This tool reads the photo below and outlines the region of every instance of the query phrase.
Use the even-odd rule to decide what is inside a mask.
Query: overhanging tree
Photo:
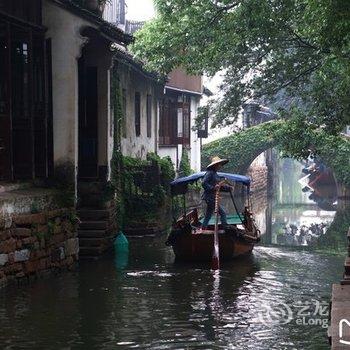
[[[243,103],[249,99],[273,103],[280,109],[281,115],[291,118],[296,111],[299,119],[303,115],[303,127],[320,127],[329,134],[337,134],[350,120],[350,1],[345,0],[190,0],[155,0],[159,17],[145,25],[143,29],[137,33],[132,49],[138,57],[147,61],[149,68],[167,73],[175,67],[182,66],[192,73],[204,73],[212,76],[219,71],[224,71],[224,80],[221,87],[222,96],[215,104],[213,125],[230,125],[234,122]]]

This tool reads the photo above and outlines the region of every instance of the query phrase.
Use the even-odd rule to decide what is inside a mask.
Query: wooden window
[[[182,105],[183,113],[182,112],[183,120],[183,137],[182,144],[189,145],[190,143],[190,103],[188,102],[183,102],[183,107]]]
[[[11,131],[10,133],[11,127],[10,104],[9,77],[10,72],[9,65],[9,48],[8,27],[7,23],[0,23],[0,180],[8,180],[11,176]]]
[[[139,92],[136,92],[135,95],[135,107],[134,105],[135,111],[135,130],[136,136],[140,136],[141,134],[141,97]]]
[[[22,179],[30,179],[34,177],[46,177],[48,173],[48,158],[53,153],[48,154],[48,140],[47,136],[52,126],[48,124],[47,116],[48,98],[47,90],[48,82],[46,74],[45,45],[44,33],[41,29],[36,30],[22,22],[20,26],[17,21],[0,14],[5,20],[0,23],[0,143],[0,178],[5,180]],[[0,10],[16,16],[27,16],[26,9],[29,2],[10,1],[0,1]],[[41,3],[36,1],[29,3],[33,5]]]
[[[33,63],[32,50],[32,46],[30,40],[30,33],[14,26],[13,25],[11,33],[11,92],[12,96],[11,101],[12,123],[12,147],[13,165],[14,179],[32,178],[33,174],[33,130],[32,119],[33,115],[32,110],[32,99],[33,95],[32,80],[32,67]]]
[[[172,98],[166,98],[160,102],[160,112],[159,121],[160,125],[159,132],[159,145],[177,145],[178,124],[177,126],[178,118],[178,114],[177,116],[178,111],[177,106],[178,105],[176,100]]]
[[[152,136],[152,97],[151,95],[147,95],[147,137],[151,138],[150,137]]]

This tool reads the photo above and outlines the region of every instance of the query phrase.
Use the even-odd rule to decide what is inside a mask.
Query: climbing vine
[[[179,167],[179,176],[187,176],[191,174],[192,172],[190,165],[190,161],[188,151],[186,148],[183,148],[182,153],[182,155]]]
[[[111,102],[113,109],[113,130],[114,134],[113,143],[113,150],[111,162],[111,185],[113,190],[116,208],[116,219],[119,226],[123,228],[125,212],[125,206],[122,189],[122,181],[123,158],[121,152],[121,121],[123,117],[123,110],[119,77],[117,69],[117,64],[113,68],[111,78]]]
[[[119,226],[123,228],[137,224],[157,223],[167,217],[163,215],[168,211],[170,194],[170,183],[175,177],[174,165],[169,157],[161,158],[154,153],[149,153],[145,159],[123,156],[121,152],[121,144],[122,122],[124,117],[123,112],[124,108],[117,66],[114,66],[111,82],[111,100],[113,108],[114,130],[114,137],[113,152],[111,162],[111,185],[113,190],[116,206],[116,215]]]
[[[123,176],[123,198],[125,207],[124,220],[125,225],[129,226],[140,225],[140,221],[144,224],[157,224],[167,218],[167,214],[169,210],[170,192],[170,183],[175,177],[174,167],[169,157],[161,158],[157,155],[153,153],[148,153],[146,160],[143,160],[131,157],[122,157],[123,161],[122,178]]]

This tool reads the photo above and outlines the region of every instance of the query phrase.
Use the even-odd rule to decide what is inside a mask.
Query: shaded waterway
[[[215,273],[206,266],[175,264],[172,249],[164,245],[165,237],[134,239],[130,241],[130,256],[109,256],[95,262],[82,261],[76,271],[59,275],[19,289],[11,288],[0,291],[0,349],[255,349],[328,349],[327,333],[328,305],[332,283],[341,280],[345,251],[343,233],[330,225],[335,216],[335,211],[322,212],[312,201],[300,199],[297,185],[294,180],[295,196],[289,190],[280,196],[285,181],[280,179],[280,190],[273,200],[267,200],[266,196],[256,195],[258,220],[264,234],[262,243],[254,249],[252,256],[224,264],[221,270]],[[325,229],[316,233],[313,239],[299,239],[301,226],[307,226],[325,224]],[[341,228],[346,220],[341,212],[333,222]],[[288,229],[290,225],[298,227],[293,231]],[[331,237],[327,238],[327,231],[331,230]],[[335,239],[338,244],[329,246]],[[285,237],[294,237],[288,241]]]

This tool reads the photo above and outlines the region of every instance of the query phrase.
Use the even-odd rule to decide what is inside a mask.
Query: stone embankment
[[[350,347],[350,227],[347,234],[348,242],[348,256],[345,258],[343,279],[338,283],[332,285],[332,297],[330,307],[330,325],[328,331],[329,342],[332,350],[349,349]]]
[[[74,209],[57,209],[53,210],[47,210],[37,213],[7,215],[0,218],[0,288],[4,286],[12,283],[16,284],[26,282],[49,273],[56,272],[65,269],[70,269],[78,259],[79,249],[79,243],[76,234],[77,220]]]

